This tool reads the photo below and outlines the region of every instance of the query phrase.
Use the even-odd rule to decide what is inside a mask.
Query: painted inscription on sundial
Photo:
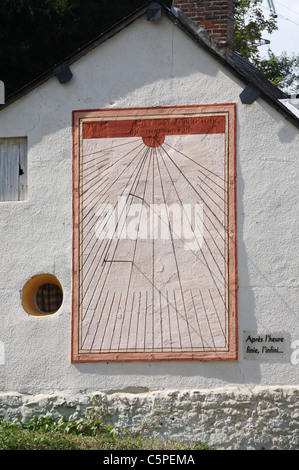
[[[237,350],[236,331],[237,307],[236,297],[235,182],[235,105],[104,110],[86,112],[82,111],[74,112],[74,280],[73,313],[73,361],[165,360],[192,359],[235,359]]]

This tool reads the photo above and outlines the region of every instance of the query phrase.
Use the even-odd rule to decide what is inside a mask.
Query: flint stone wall
[[[299,449],[299,389],[292,387],[273,388],[194,390],[178,391],[174,390],[160,391],[144,391],[132,388],[131,390],[104,392],[59,393],[48,395],[28,395],[17,393],[0,393],[0,414],[3,420],[17,419],[26,422],[35,416],[50,416],[57,420],[62,416],[72,420],[83,417],[96,416],[106,425],[112,425],[124,430],[140,432],[142,436],[158,437],[163,439],[196,440],[208,445],[217,450],[257,450],[261,449],[294,450]]]

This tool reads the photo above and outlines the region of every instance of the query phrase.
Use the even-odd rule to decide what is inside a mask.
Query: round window
[[[60,309],[63,299],[63,292],[61,284],[55,276],[48,274],[40,274],[30,279],[24,286],[22,296],[22,303],[23,307],[28,314],[32,316],[45,316],[54,314]]]

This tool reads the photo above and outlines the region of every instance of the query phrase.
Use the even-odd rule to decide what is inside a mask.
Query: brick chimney
[[[173,0],[172,6],[176,8],[188,18],[204,29],[206,33],[214,42],[218,47],[222,49],[224,48],[229,55],[232,55],[234,48],[234,16],[235,0]]]

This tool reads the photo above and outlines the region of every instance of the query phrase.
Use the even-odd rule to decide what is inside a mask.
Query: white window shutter
[[[27,137],[19,137],[15,138],[0,138],[0,201],[18,201],[27,199]]]

